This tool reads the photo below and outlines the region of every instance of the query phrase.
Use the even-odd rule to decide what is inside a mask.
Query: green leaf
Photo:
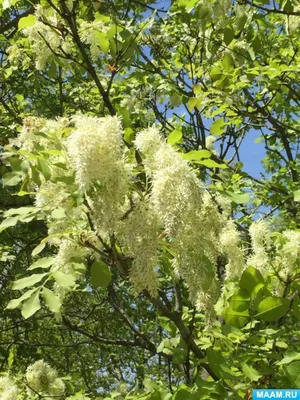
[[[98,45],[104,53],[107,53],[109,50],[109,41],[106,36],[105,33],[101,32],[96,32],[96,35],[98,39],[99,40]]]
[[[225,53],[223,59],[223,63],[222,61],[225,70],[229,72],[230,71],[234,68],[234,62],[233,58],[230,53]]]
[[[58,296],[55,295],[52,291],[45,287],[43,289],[43,296],[46,303],[50,310],[54,313],[58,313],[61,307],[61,302]]]
[[[204,158],[208,158],[211,156],[211,152],[208,150],[193,150],[189,152],[182,154],[183,158],[188,161],[195,161],[200,160]]]
[[[51,169],[47,163],[47,162],[40,158],[38,158],[38,167],[37,165],[38,170],[42,173],[45,179],[45,180],[49,180],[51,177]]]
[[[126,128],[125,129],[124,136],[124,140],[129,144],[131,144],[133,140],[134,136],[134,132],[132,128],[128,127]]]
[[[14,186],[18,184],[22,179],[22,175],[18,174],[20,173],[13,172],[9,172],[5,174],[4,174],[1,179],[2,179],[3,186]]]
[[[234,203],[239,204],[244,204],[249,202],[250,200],[250,193],[239,193],[229,192],[229,191],[225,193],[231,198],[231,199]]]
[[[210,159],[205,159],[207,160],[203,160],[196,162],[199,164],[206,166],[208,168],[216,168],[225,169],[229,167],[225,164],[220,164],[215,161]]]
[[[75,285],[76,281],[76,279],[74,275],[65,273],[60,271],[57,271],[53,273],[54,280],[55,279],[59,285],[60,286],[67,288],[71,288]]]
[[[111,282],[112,276],[111,272],[109,268],[104,262],[100,261],[96,261],[92,264],[91,269],[91,283],[93,287],[98,288],[96,287],[101,287],[106,288],[109,284]]]
[[[182,131],[178,130],[180,129],[174,129],[169,135],[167,141],[168,144],[172,145],[177,143],[181,140],[182,136]]]
[[[45,269],[50,267],[50,266],[54,264],[55,260],[55,257],[44,257],[46,258],[41,258],[32,264],[28,269],[29,270],[33,270],[37,268],[41,268]]]
[[[220,118],[211,123],[210,130],[211,135],[217,136],[220,135],[224,132],[225,126],[226,124],[223,118]]]
[[[13,299],[7,304],[6,309],[14,309],[18,307],[22,302],[30,297],[37,289],[38,288],[35,288],[31,289],[26,292],[20,297],[16,299]]]
[[[23,304],[21,312],[23,317],[26,319],[27,319],[36,313],[41,307],[40,301],[39,299],[40,291],[39,291],[34,294]]]
[[[9,217],[2,221],[2,223],[0,225],[0,232],[1,232],[8,228],[16,225],[19,219],[17,218],[19,217]]]
[[[241,311],[243,312],[233,310],[229,307],[228,307],[223,310],[222,315],[223,316],[226,323],[226,324],[231,325],[235,327],[241,327],[245,325],[249,319],[249,312],[247,311]]]
[[[244,373],[250,380],[251,381],[258,381],[261,377],[262,375],[255,369],[251,366],[245,363],[241,363],[242,367],[242,369]]]
[[[223,379],[236,379],[236,377],[232,372],[229,366],[226,361],[222,355],[221,351],[213,349],[214,348],[210,348],[208,349],[207,350],[207,357],[209,365],[217,377]]]
[[[98,12],[96,12],[95,15],[95,21],[99,21],[99,20],[108,23],[106,22],[110,22],[111,18],[108,16],[102,14]]]
[[[16,348],[17,349],[16,345],[12,345],[9,351],[8,363],[8,367],[10,370],[13,364],[16,352]]]
[[[31,206],[25,206],[27,207],[14,208],[6,211],[5,214],[6,217],[17,215],[21,217],[25,217],[34,213],[36,213],[36,208]]]
[[[41,181],[39,173],[37,169],[33,166],[31,166],[32,179],[34,183],[35,183],[39,186],[41,185]]]
[[[239,285],[241,289],[243,289],[249,293],[252,296],[257,293],[257,288],[261,287],[261,285],[264,285],[264,280],[262,275],[259,270],[251,266],[249,266],[243,273],[241,277]]]
[[[229,298],[229,304],[232,310],[241,312],[244,311],[248,310],[250,303],[250,296],[248,291],[244,289],[239,289],[234,295]]]
[[[282,360],[277,363],[277,365],[284,365],[289,364],[293,361],[298,360],[300,360],[300,353],[298,353],[291,351],[287,351],[287,352]]]
[[[300,388],[300,361],[296,361],[285,367],[285,371],[291,383],[293,388]]]
[[[13,282],[12,287],[13,290],[20,290],[30,286],[32,286],[38,282],[40,282],[47,274],[48,273],[43,273],[41,274],[32,274],[31,276],[17,280],[18,281]]]
[[[289,310],[290,306],[290,300],[273,296],[269,296],[260,302],[257,309],[258,309],[258,314],[257,312],[256,317],[268,322],[276,321],[277,320],[284,316]]]
[[[300,303],[299,296],[296,296],[294,299],[292,309],[293,313],[298,320],[300,320]]]
[[[32,254],[33,257],[37,255],[45,248],[46,244],[46,243],[41,242],[40,244],[33,249]]]
[[[215,82],[221,79],[223,75],[221,69],[218,67],[213,67],[210,72],[210,76],[213,82]]]
[[[201,85],[197,84],[196,83],[193,87],[193,91],[195,95],[197,95],[201,93],[202,91]]]
[[[231,43],[234,38],[234,30],[230,28],[225,28],[223,38],[224,41],[227,46]]]
[[[18,25],[18,29],[19,31],[30,26],[34,25],[36,21],[36,16],[34,15],[30,15],[25,17],[24,17],[20,19]]]
[[[299,202],[300,202],[300,189],[299,189],[295,191],[294,190],[293,194],[294,198],[294,201]]]
[[[171,105],[174,107],[177,107],[181,105],[182,103],[182,96],[178,94],[174,93],[176,94],[171,95],[170,98]]]
[[[191,97],[188,101],[187,106],[189,111],[192,112],[195,107],[196,106],[198,102],[198,98],[196,97]]]
[[[191,389],[187,387],[180,387],[176,392],[173,397],[174,400],[195,400],[199,399],[199,393],[197,396],[197,393],[192,393]]]

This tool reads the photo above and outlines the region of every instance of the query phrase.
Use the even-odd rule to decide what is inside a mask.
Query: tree
[[[3,218],[1,225],[1,320],[1,370],[7,375],[0,380],[0,394],[5,399],[77,398],[162,399],[247,398],[251,387],[299,387],[300,253],[299,209],[299,82],[299,3],[290,1],[274,5],[259,1],[172,1],[163,8],[150,2],[128,1],[43,0],[35,2],[5,0],[1,4],[1,137],[3,148],[1,160],[2,187],[0,199]],[[244,164],[245,147],[252,137],[257,137],[264,152],[260,177],[255,176]]]

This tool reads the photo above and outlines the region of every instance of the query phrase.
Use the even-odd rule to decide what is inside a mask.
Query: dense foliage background
[[[249,399],[250,388],[300,388],[300,243],[299,82],[300,62],[299,49],[300,1],[176,0],[156,3],[133,0],[46,0],[36,1],[0,0],[0,136],[2,145],[0,204],[2,216],[1,233],[0,397],[5,400],[53,398],[70,399]],[[123,171],[127,164],[131,166],[124,214],[120,214]],[[255,145],[263,159],[253,157],[252,166],[243,164],[248,152],[255,155]],[[67,257],[68,269],[53,269],[60,257]],[[116,214],[123,225],[115,229]],[[120,144],[117,133],[121,132],[125,142]],[[153,229],[158,214],[160,227]],[[68,239],[77,244],[68,249]],[[82,253],[80,248],[89,248],[90,253]]]

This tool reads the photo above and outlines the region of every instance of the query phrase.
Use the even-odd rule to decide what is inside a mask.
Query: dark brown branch
[[[110,339],[104,338],[101,336],[92,334],[88,332],[87,332],[75,324],[65,317],[63,317],[63,321],[65,325],[73,331],[78,333],[89,338],[95,342],[97,342],[106,345],[114,345],[128,347],[139,347],[146,348],[138,341],[123,340],[115,339]]]

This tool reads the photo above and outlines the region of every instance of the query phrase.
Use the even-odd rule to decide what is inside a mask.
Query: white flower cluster
[[[205,300],[211,298],[217,299],[218,286],[215,274],[217,255],[226,254],[229,260],[230,277],[240,271],[244,266],[243,254],[239,247],[239,239],[233,223],[224,210],[224,216],[219,212],[218,205],[208,193],[206,193],[195,173],[188,164],[174,148],[166,143],[155,128],[150,128],[136,135],[135,145],[142,154],[146,172],[151,180],[151,190],[150,199],[161,224],[164,228],[170,242],[174,256],[173,265],[176,274],[184,279],[188,287],[191,300],[199,307],[205,307],[205,311],[208,315],[212,313],[213,303]],[[227,224],[220,238],[220,232],[225,223]],[[231,244],[232,237],[234,240]]]
[[[37,19],[34,24],[24,29],[23,34],[28,37],[31,44],[31,47],[36,57],[36,68],[41,71],[45,68],[47,60],[54,52],[63,55],[70,54],[72,51],[72,44],[70,40],[63,36],[59,28],[61,23],[58,16],[52,10],[46,10],[41,5],[37,5],[36,12]]]
[[[269,236],[268,229],[266,222],[262,220],[260,220],[252,223],[249,229],[251,239],[252,249],[252,255],[247,259],[247,264],[252,266],[256,268],[263,274],[269,269],[268,256],[267,250],[269,249],[270,245],[270,240]]]
[[[279,254],[279,269],[286,276],[292,277],[296,270],[296,267],[300,267],[300,231],[285,230],[283,233],[284,244],[276,247]]]
[[[78,275],[78,271],[74,270],[74,267],[72,261],[73,258],[83,259],[88,255],[88,251],[85,247],[81,246],[73,240],[63,239],[60,243],[59,250],[56,256],[55,263],[52,270],[54,271],[58,270],[66,274]]]
[[[34,117],[27,117],[24,121],[22,129],[17,139],[14,139],[10,142],[22,148],[22,150],[30,151],[34,150],[37,145],[40,145],[44,147],[48,150],[54,147],[54,146],[51,140],[54,136],[54,134],[57,136],[59,132],[66,128],[69,122],[67,118],[59,118],[55,120],[47,120],[42,118]]]
[[[97,118],[85,116],[78,116],[74,118],[75,128],[66,143],[71,164],[76,172],[76,179],[81,189],[88,193],[88,198],[89,204],[93,212],[93,218],[99,231],[107,233],[112,231],[123,212],[123,207],[129,187],[129,172],[128,167],[125,162],[121,126],[120,120],[116,117]]]
[[[0,377],[0,396],[1,400],[17,400],[19,395],[20,391],[11,378],[6,376],[2,376],[4,377]]]
[[[158,265],[158,247],[159,225],[157,217],[150,203],[145,200],[138,203],[130,214],[125,219],[120,230],[120,234],[125,245],[129,251],[129,255],[134,258],[130,274],[130,279],[133,284],[134,289],[137,294],[141,292],[145,289],[154,297],[157,295],[158,285],[158,279],[157,274],[153,268]]]
[[[96,61],[102,52],[100,44],[103,39],[100,35],[107,32],[108,28],[103,21],[96,21],[90,22],[86,21],[82,21],[80,25],[80,29],[79,33],[81,41],[86,44],[90,46],[91,57],[93,61]]]
[[[220,234],[220,239],[221,249],[223,253],[227,256],[228,262],[226,266],[226,279],[234,279],[237,277],[241,276],[242,273],[245,266],[244,253],[240,246],[240,240],[238,232],[232,219],[228,219],[224,224],[223,228]]]
[[[183,160],[180,154],[163,140],[156,128],[150,128],[139,133],[135,141],[136,148],[145,156],[143,160],[147,175],[152,178],[152,187],[151,198],[156,212],[167,233],[170,237],[174,237],[183,226],[189,222],[188,215],[201,207],[202,201],[203,189],[198,179],[185,160]]]
[[[27,120],[19,139],[23,149],[32,149],[36,146],[52,149],[49,156],[51,171],[55,170],[54,179],[43,182],[36,190],[36,205],[45,213],[50,233],[64,233],[63,239],[51,238],[52,244],[59,245],[56,261],[51,270],[55,275],[58,271],[72,276],[70,280],[74,282],[81,277],[83,271],[75,268],[81,263],[74,263],[72,258],[85,258],[88,254],[96,258],[96,254],[79,245],[82,233],[87,241],[88,236],[99,250],[102,246],[95,234],[91,235],[90,224],[105,242],[114,234],[123,250],[132,260],[130,279],[137,294],[146,289],[153,297],[158,293],[159,249],[160,241],[165,241],[173,257],[174,275],[183,278],[189,290],[191,300],[208,315],[213,315],[213,303],[207,299],[216,299],[219,287],[216,275],[217,260],[221,256],[227,256],[226,277],[231,280],[241,273],[244,267],[244,255],[240,245],[240,239],[234,223],[230,216],[230,202],[219,196],[215,196],[205,190],[195,171],[175,148],[167,144],[156,128],[149,128],[139,133],[134,143],[137,150],[141,153],[150,191],[142,197],[133,191],[135,176],[132,172],[132,166],[126,158],[126,152],[122,137],[121,121],[116,117],[99,118],[83,115],[77,115],[70,120],[64,119],[49,121],[34,118]],[[83,192],[85,201],[74,208],[72,192]],[[69,289],[56,283],[54,289],[60,297],[64,297]],[[254,253],[259,250],[259,242],[257,234],[254,239]],[[68,184],[65,180],[71,178],[75,174],[75,183]],[[57,167],[62,161],[66,169]],[[65,237],[72,232],[72,240]],[[37,131],[44,135],[36,135]],[[90,217],[88,222],[87,211]]]
[[[49,396],[54,396],[58,398],[64,395],[65,389],[65,385],[62,379],[59,378],[56,370],[52,368],[43,360],[39,360],[33,364],[28,367],[26,371],[26,378],[28,386],[31,392],[36,393],[43,395],[46,394]]]

